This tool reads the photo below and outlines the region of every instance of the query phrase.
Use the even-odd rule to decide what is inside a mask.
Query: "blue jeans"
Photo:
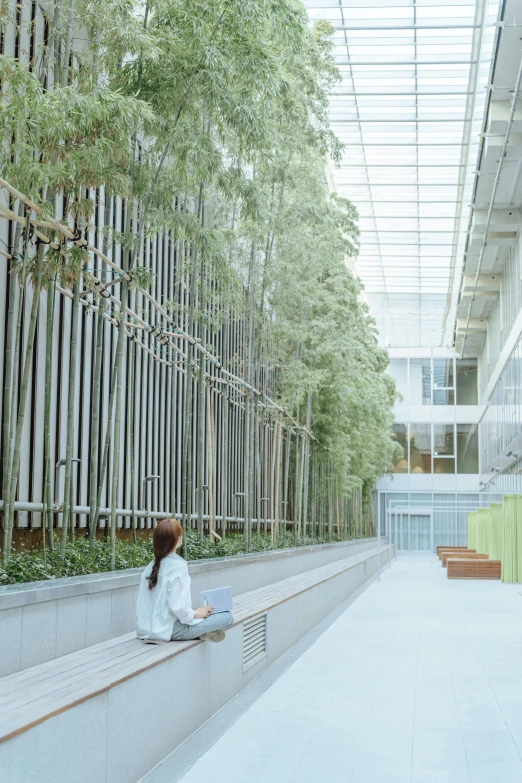
[[[182,624],[179,620],[174,621],[173,631],[171,636],[171,640],[182,641],[186,641],[199,638],[202,634],[219,630],[225,630],[231,627],[234,621],[233,616],[231,612],[222,612],[211,615],[195,625]]]

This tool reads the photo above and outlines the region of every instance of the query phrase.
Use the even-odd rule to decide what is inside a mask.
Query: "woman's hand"
[[[213,610],[213,607],[209,606],[205,606],[199,608],[194,611],[194,615],[195,619],[203,619],[209,617]]]

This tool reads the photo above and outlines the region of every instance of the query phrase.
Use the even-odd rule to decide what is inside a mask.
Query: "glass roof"
[[[336,27],[335,55],[343,78],[330,100],[332,129],[346,145],[340,169],[334,173],[339,194],[351,199],[359,210],[360,252],[356,267],[365,287],[365,296],[378,325],[383,346],[437,346],[451,344],[458,286],[482,121],[499,0],[304,0],[311,20],[327,19]]]

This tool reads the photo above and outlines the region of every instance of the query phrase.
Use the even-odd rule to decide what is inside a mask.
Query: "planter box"
[[[141,568],[9,586],[0,588],[0,677],[53,659],[117,636],[130,632],[134,629],[136,598]],[[192,579],[193,605],[200,605],[200,590],[230,585],[235,596],[268,584],[370,549],[376,546],[376,539],[372,538],[225,558],[191,561],[188,568]]]
[[[238,598],[236,620],[222,644],[215,645],[192,641],[145,648],[130,634],[112,642],[112,648],[103,644],[14,677],[14,681],[7,680],[0,745],[0,778],[9,783],[136,783],[231,699],[247,686],[336,607],[377,572],[379,556],[375,548],[285,580]],[[253,655],[249,629],[256,628],[257,648]],[[381,567],[387,563],[389,551],[387,546],[381,553]],[[8,708],[14,698],[21,706],[13,711]],[[70,671],[69,681],[62,682]]]

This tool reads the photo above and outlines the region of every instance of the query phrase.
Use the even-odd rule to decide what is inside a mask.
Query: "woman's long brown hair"
[[[152,570],[150,576],[148,577],[149,589],[153,589],[157,583],[161,562],[166,556],[172,552],[183,534],[182,526],[178,520],[172,518],[159,521],[154,531],[153,538],[154,561]]]

